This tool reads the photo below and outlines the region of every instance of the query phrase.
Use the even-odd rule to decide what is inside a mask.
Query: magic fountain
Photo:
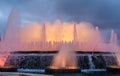
[[[50,68],[69,69],[73,69],[78,68],[78,64],[83,69],[87,68],[88,69],[95,69],[96,67],[99,68],[101,68],[96,65],[102,66],[105,64],[104,68],[109,65],[112,65],[111,61],[107,59],[109,56],[108,54],[116,53],[115,49],[114,49],[117,45],[118,47],[117,40],[117,34],[113,31],[115,30],[111,30],[111,34],[110,39],[109,41],[106,41],[102,35],[99,29],[99,27],[93,27],[93,25],[87,22],[76,23],[74,22],[62,22],[59,20],[57,20],[53,23],[48,22],[34,23],[27,23],[23,25],[21,25],[21,20],[18,12],[14,9],[13,9],[8,18],[7,27],[4,36],[2,36],[0,44],[0,52],[3,53],[10,53],[10,54],[7,58],[7,60],[4,56],[5,60],[3,63],[17,66],[19,68],[27,68],[23,66],[27,64],[28,64],[27,67],[34,68],[29,63],[25,63],[26,60],[31,60],[31,62],[35,62],[35,65],[37,62],[37,67],[33,66],[36,68],[40,68],[44,69],[49,66],[50,66]],[[65,45],[68,44],[72,45],[72,48],[74,45],[74,49],[72,52],[71,49],[65,49],[68,47],[64,46],[65,50],[63,48],[64,44]],[[38,60],[38,62],[32,61],[32,59],[26,59],[30,57],[35,57],[36,60]],[[73,64],[66,64],[69,63],[70,59],[74,60],[73,61]],[[47,60],[50,62],[46,63],[43,63],[44,61],[41,60]],[[97,63],[97,60],[99,60],[104,61],[104,63],[102,63],[99,61],[99,63]],[[76,61],[76,57],[78,57],[77,59],[83,59],[79,61],[79,60]],[[105,53],[104,57],[103,54],[101,57],[101,53]],[[112,54],[112,58],[114,61],[114,57]],[[60,52],[57,54],[56,56],[56,52]],[[41,63],[40,65],[39,67],[38,63]],[[55,54],[55,56],[54,60],[53,57]],[[80,55],[83,53],[85,55]],[[119,50],[119,48],[116,49]],[[32,55],[35,54],[35,56]],[[63,57],[63,58],[61,57],[62,55]],[[94,64],[95,62],[96,66]],[[45,66],[42,65],[45,64]],[[45,57],[43,56],[46,55]],[[52,59],[53,59],[53,61],[51,60]],[[84,62],[81,61],[83,60]],[[27,52],[27,56],[26,54]],[[29,56],[28,54],[29,52]],[[107,52],[107,56],[106,54]],[[48,59],[47,57],[48,55]],[[86,57],[87,55],[87,59]],[[93,60],[94,58],[94,62]]]

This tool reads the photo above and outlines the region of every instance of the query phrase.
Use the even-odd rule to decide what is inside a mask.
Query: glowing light
[[[77,66],[77,60],[76,56],[74,52],[74,50],[70,44],[65,44],[67,45],[63,45],[58,54],[55,56],[51,65],[50,68],[59,69],[75,69]]]
[[[34,41],[35,42],[40,41],[41,37],[40,36],[40,32],[41,28],[39,24],[33,23],[31,24],[27,24],[29,25],[24,26],[21,32],[21,40],[24,42],[33,42]]]
[[[21,22],[20,17],[17,11],[17,10],[14,9],[10,14],[8,21],[5,35],[3,40],[1,41],[0,46],[1,46],[0,49],[4,51],[8,51],[25,50],[31,50],[48,51],[59,50],[60,47],[65,44],[68,43],[76,45],[75,47],[77,51],[112,51],[113,46],[109,44],[117,44],[117,37],[116,33],[112,32],[112,34],[111,38],[110,43],[106,43],[103,37],[100,32],[98,27],[92,27],[94,26],[90,23],[86,22],[74,23],[76,22],[61,22],[60,20],[56,20],[56,21],[52,23],[48,22],[38,23],[33,23],[25,24],[22,28],[21,24],[20,26]],[[12,46],[11,44],[12,42]],[[101,47],[102,45],[102,49]]]
[[[0,67],[3,67],[5,64],[6,60],[8,56],[8,54],[3,54],[5,55],[1,55],[0,58]]]

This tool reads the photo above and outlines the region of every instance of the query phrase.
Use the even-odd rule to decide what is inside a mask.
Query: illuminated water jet
[[[58,56],[55,57],[58,58],[59,58],[59,52],[61,57],[62,56],[61,54],[62,52],[63,56],[67,58],[65,61],[68,63],[71,57],[70,58],[68,54],[67,57],[64,53],[69,54],[73,56],[75,62],[76,62],[76,59],[73,51],[72,55],[71,52],[72,51],[64,51],[64,52],[60,50],[61,47],[67,44],[70,44],[74,46],[74,51],[80,52],[90,53],[89,57],[87,53],[87,56],[85,56],[90,58],[88,60],[94,64],[93,61],[93,57],[97,58],[96,56],[90,54],[92,53],[97,52],[101,52],[103,53],[108,52],[112,52],[108,54],[110,54],[115,52],[115,50],[114,50],[118,41],[117,38],[117,34],[113,31],[115,30],[111,30],[111,34],[109,42],[105,41],[103,35],[102,37],[101,31],[98,26],[94,27],[91,23],[87,22],[82,22],[78,23],[72,22],[61,22],[60,20],[56,20],[56,21],[52,23],[45,21],[47,22],[39,23],[28,23],[21,25],[21,19],[19,14],[15,8],[10,14],[8,20],[7,27],[4,35],[0,42],[0,53],[3,52],[7,52],[7,53],[19,51],[27,53],[25,52],[29,51],[32,52],[37,51],[35,54],[39,54],[38,51],[40,52],[54,52],[59,51]],[[54,67],[50,67],[53,68],[60,68],[77,68],[77,66],[75,66],[76,63],[75,64],[74,62],[74,67],[73,66],[73,64],[67,64],[63,66],[58,63],[53,60]],[[85,64],[85,67],[89,68],[92,67],[86,64]],[[17,58],[17,57],[12,56],[14,57],[12,58],[16,58],[17,61]],[[44,53],[43,53],[39,55],[44,55]],[[21,55],[21,58],[25,57]],[[63,63],[59,62],[64,65],[64,61]],[[26,60],[32,60],[30,59],[32,58],[28,59]],[[105,65],[107,63],[107,59],[106,61]],[[28,52],[26,55],[28,56]],[[49,53],[46,54],[49,55]],[[69,65],[69,67],[66,66]],[[93,67],[96,68],[96,67],[97,66]],[[55,61],[57,60],[56,58]],[[101,57],[100,55],[99,57]],[[9,59],[8,57],[7,59]],[[15,65],[17,65],[16,63]],[[19,59],[19,56],[18,58]],[[6,61],[6,58],[5,59]],[[86,59],[87,61],[87,58]],[[5,61],[4,62],[5,64]],[[59,67],[58,66],[59,64]]]
[[[0,56],[0,72],[16,72],[17,70],[17,68],[13,66],[4,64],[8,61],[6,61],[9,55],[10,54],[5,53],[5,55],[3,52],[3,56],[1,53]]]
[[[94,26],[90,23],[86,22],[74,23],[76,22],[62,22],[59,20],[57,20],[53,23],[48,22],[38,23],[32,23],[24,24],[24,26],[21,26],[21,22],[19,14],[16,9],[13,9],[9,16],[6,30],[5,34],[2,40],[1,39],[0,47],[1,45],[0,50],[5,51],[9,51],[7,52],[14,51],[19,51],[17,50],[25,51],[29,51],[27,50],[34,51],[34,50],[41,51],[49,51],[60,50],[60,47],[65,44],[67,43],[71,43],[74,45],[76,45],[75,51],[89,51],[93,52],[94,51],[107,52],[112,51],[112,45],[109,44],[113,43],[111,44],[116,43],[117,39],[115,36],[111,36],[110,41],[110,43],[106,43],[106,42],[99,29],[99,27],[92,27]],[[114,37],[114,41],[113,39]],[[12,46],[11,44],[12,42]]]
[[[72,47],[70,44],[65,44],[67,45],[63,45],[61,49],[58,53],[59,54],[55,55],[55,57],[53,59],[51,66],[45,69],[46,71],[46,73],[71,73],[75,72],[73,73],[77,72],[81,72],[81,70],[78,66],[77,64],[77,60],[74,49]]]
[[[63,45],[58,54],[55,56],[51,65],[51,68],[59,68],[57,69],[65,68],[67,69],[72,68],[70,69],[74,68],[73,69],[77,67],[77,59],[75,53],[75,51],[70,47],[73,47],[67,44],[65,45]]]
[[[115,65],[111,65],[107,67],[107,69],[109,72],[116,73],[120,73],[120,49],[118,45],[117,36],[117,34],[113,31],[115,30],[111,30],[111,35],[110,42],[113,47],[113,49],[114,53],[113,51],[115,58],[116,56],[116,60],[117,64]]]
[[[0,54],[0,67],[6,66],[5,65],[5,63],[9,54],[2,54],[4,55]]]

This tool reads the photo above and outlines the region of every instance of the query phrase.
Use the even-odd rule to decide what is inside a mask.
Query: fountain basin
[[[109,66],[107,67],[107,71],[111,72],[112,73],[120,73],[120,66],[115,65],[113,66]]]
[[[13,66],[0,66],[0,72],[17,72],[17,68]]]
[[[51,74],[56,73],[80,73],[81,71],[81,69],[79,68],[70,69],[64,68],[57,69],[53,68],[46,68],[45,71],[45,73]]]

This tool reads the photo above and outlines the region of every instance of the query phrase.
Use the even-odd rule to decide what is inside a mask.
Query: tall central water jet
[[[74,68],[73,69],[77,67],[77,59],[74,51],[73,48],[72,49],[70,44],[66,44],[64,45],[63,45],[59,52],[54,58],[52,63],[51,68],[61,69],[62,68],[69,69],[72,68],[70,69]]]
[[[66,44],[64,45],[63,45],[58,54],[54,56],[53,61],[51,65],[48,69],[45,70],[48,72],[80,72],[80,70],[77,65],[77,60],[76,55],[74,51],[74,50],[70,44]]]

